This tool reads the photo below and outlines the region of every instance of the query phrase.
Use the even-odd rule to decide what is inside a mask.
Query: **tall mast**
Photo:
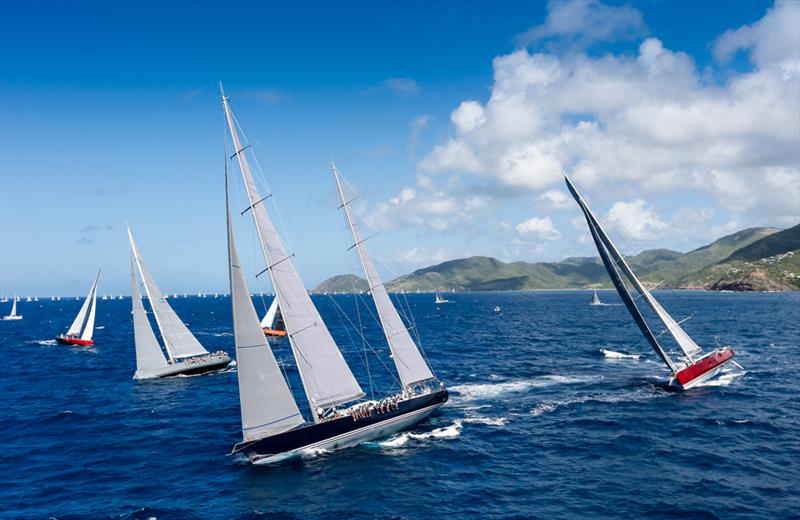
[[[356,248],[361,264],[369,285],[369,290],[375,304],[383,331],[388,343],[403,386],[407,387],[416,383],[434,378],[429,366],[425,361],[396,310],[376,269],[364,245],[366,239],[362,238],[359,228],[353,219],[349,205],[350,201],[346,199],[340,177],[335,166],[332,162],[332,169],[342,203],[340,207],[344,209],[347,221],[353,237],[354,243],[352,247]]]

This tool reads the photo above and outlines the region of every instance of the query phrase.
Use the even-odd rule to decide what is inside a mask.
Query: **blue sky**
[[[553,170],[557,166],[572,173],[629,252],[660,246],[688,250],[741,227],[760,225],[788,226],[798,219],[798,108],[797,5],[766,2],[608,3],[586,1],[549,3],[488,2],[434,3],[301,2],[288,5],[226,2],[3,2],[0,20],[0,292],[44,295],[85,293],[97,266],[103,268],[100,292],[128,293],[125,220],[131,224],[147,262],[167,292],[227,291],[222,178],[223,121],[216,83],[222,79],[275,193],[299,270],[309,286],[332,274],[356,270],[335,197],[329,164],[331,158],[360,193],[359,213],[381,235],[368,244],[388,277],[444,259],[483,254],[507,260],[557,260],[567,256],[594,254]],[[249,221],[236,225],[242,253],[257,273],[259,258]],[[242,205],[241,188],[234,188],[235,204]]]

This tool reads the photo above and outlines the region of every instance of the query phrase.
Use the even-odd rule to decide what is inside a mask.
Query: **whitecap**
[[[499,383],[481,383],[456,385],[449,388],[458,395],[460,399],[469,401],[474,400],[495,398],[505,394],[523,392],[531,388],[539,388],[565,384],[577,384],[586,383],[602,379],[602,376],[577,376],[547,375],[529,379],[518,380]]]
[[[615,359],[639,359],[641,355],[626,354],[606,349],[598,349],[605,357]]]
[[[46,346],[52,346],[57,345],[57,341],[53,339],[50,339],[46,340],[36,340],[28,341],[28,343],[31,343]]]
[[[508,419],[504,417],[495,418],[487,417],[468,417],[461,420],[463,423],[467,423],[480,424],[490,426],[503,426],[508,423]]]
[[[438,439],[455,438],[461,435],[462,424],[462,420],[457,420],[452,424],[445,427],[435,429],[429,432],[421,433],[405,432],[397,435],[387,440],[378,443],[379,446],[390,448],[403,446],[412,440],[423,440],[435,438]]]

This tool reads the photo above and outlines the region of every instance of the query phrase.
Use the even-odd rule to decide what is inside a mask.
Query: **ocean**
[[[612,291],[599,291],[607,306],[588,306],[592,294],[585,291],[447,293],[453,303],[435,306],[431,294],[407,295],[401,302],[411,310],[426,354],[435,372],[449,387],[451,399],[437,414],[407,432],[347,450],[306,454],[273,466],[255,467],[229,451],[241,436],[235,367],[212,375],[145,381],[132,381],[135,365],[129,300],[98,301],[96,344],[93,348],[60,347],[51,338],[67,329],[82,302],[71,300],[19,303],[20,322],[0,322],[0,346],[5,363],[0,382],[0,518],[204,519],[253,518],[285,519],[560,518],[796,518],[800,509],[800,402],[796,383],[800,367],[800,293],[754,294],[656,291],[656,296],[677,319],[692,316],[683,326],[704,347],[732,344],[745,371],[730,370],[718,380],[681,394],[664,389],[667,374]],[[369,308],[352,295],[313,297],[366,393],[380,395],[394,385],[391,358]],[[208,350],[234,352],[228,298],[192,298],[168,300]],[[298,403],[306,407],[287,342],[273,344],[276,356],[283,361]],[[604,357],[600,348],[641,356],[637,359]]]

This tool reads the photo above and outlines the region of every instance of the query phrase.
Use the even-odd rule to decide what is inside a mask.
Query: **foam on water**
[[[507,394],[523,392],[533,388],[538,388],[562,385],[582,384],[600,380],[603,376],[591,376],[575,375],[571,376],[557,375],[547,375],[533,378],[510,381],[499,383],[478,383],[457,385],[450,387],[451,391],[457,393],[460,400],[469,401],[496,398]]]
[[[606,349],[598,349],[605,357],[615,359],[634,359],[638,360],[641,356],[639,355],[626,354]]]
[[[729,385],[743,376],[748,372],[739,370],[735,370],[728,372],[724,371],[718,376],[695,386],[695,388],[704,387],[723,387]]]
[[[412,440],[441,439],[447,439],[459,437],[461,433],[463,420],[457,420],[452,424],[445,427],[435,429],[429,432],[421,433],[405,432],[398,434],[387,440],[376,443],[382,447],[391,448],[403,446]]]
[[[35,340],[29,341],[26,343],[36,344],[44,346],[53,346],[57,345],[57,341],[54,339],[49,339],[45,340]]]

